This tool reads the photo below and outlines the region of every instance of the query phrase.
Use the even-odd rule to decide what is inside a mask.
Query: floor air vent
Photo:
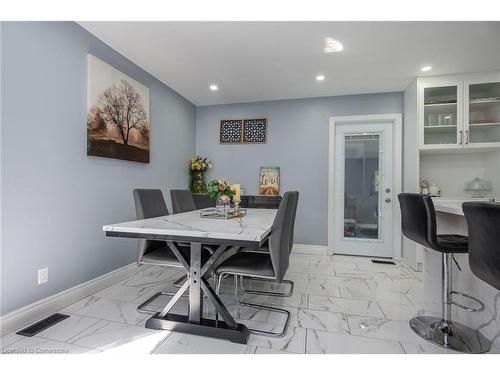
[[[30,337],[52,326],[69,317],[69,315],[62,314],[56,313],[16,333],[23,336]]]
[[[392,261],[384,260],[372,259],[371,262],[374,263],[378,264],[382,264],[397,265]]]

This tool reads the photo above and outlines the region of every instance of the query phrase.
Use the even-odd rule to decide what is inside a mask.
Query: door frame
[[[393,203],[392,207],[393,211],[393,259],[402,259],[402,243],[401,220],[400,210],[397,195],[401,193],[402,185],[402,113],[391,113],[385,114],[351,116],[329,117],[329,157],[328,188],[328,255],[334,255],[335,231],[335,173],[335,143],[336,125],[359,124],[375,122],[390,122],[393,127]]]

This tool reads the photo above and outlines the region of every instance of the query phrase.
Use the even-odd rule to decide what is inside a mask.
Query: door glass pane
[[[495,83],[477,84],[469,85],[469,133],[465,142],[475,143],[500,142],[500,82],[493,82]]]
[[[445,87],[430,87],[424,89],[424,144],[457,144],[457,86],[449,86]]]
[[[352,238],[379,239],[379,201],[380,179],[380,159],[379,155],[380,145],[380,134],[345,135],[345,152],[344,213],[344,238]]]

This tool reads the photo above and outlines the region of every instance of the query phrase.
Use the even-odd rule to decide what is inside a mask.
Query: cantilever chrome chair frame
[[[176,293],[170,292],[157,292],[137,307],[137,311],[140,313],[146,313],[148,314],[153,313],[157,313],[157,310],[153,310],[147,309],[145,307],[158,298],[163,295],[174,297]],[[152,263],[141,261],[140,265],[147,264],[157,266],[163,266],[173,268],[177,268],[182,269],[184,268],[181,263],[179,266],[175,265],[168,264]]]
[[[238,282],[239,277],[241,282],[244,277],[252,277],[252,279],[265,280],[275,280],[272,278],[267,279],[263,277],[256,278],[252,276],[246,274],[232,273],[221,273],[219,276],[215,275],[216,283],[216,294],[220,296],[220,289],[222,280],[231,275],[235,276],[234,277],[234,297],[236,301],[239,305],[281,313],[286,316],[286,320],[282,331],[276,333],[272,332],[249,328],[250,331],[256,334],[260,335],[280,338],[285,336],[289,326],[291,314],[288,310],[270,306],[250,303],[241,301],[238,295],[238,289],[239,291]],[[280,294],[276,295],[282,297],[287,295]],[[259,293],[262,295],[271,295],[266,293]],[[216,320],[218,318],[216,314]],[[255,294],[260,294],[258,293],[252,293]]]

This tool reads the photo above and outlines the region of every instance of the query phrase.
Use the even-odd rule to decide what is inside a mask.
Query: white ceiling
[[[198,106],[215,104],[326,96],[403,90],[415,76],[435,75],[500,69],[500,22],[79,22],[82,26],[122,54]],[[344,52],[325,54],[323,50],[325,37],[332,37],[344,43]],[[434,68],[425,74],[419,70],[423,65],[430,65]],[[220,87],[216,93],[209,90],[210,83],[215,83]],[[316,74],[323,74],[327,77],[322,83],[315,80]]]

